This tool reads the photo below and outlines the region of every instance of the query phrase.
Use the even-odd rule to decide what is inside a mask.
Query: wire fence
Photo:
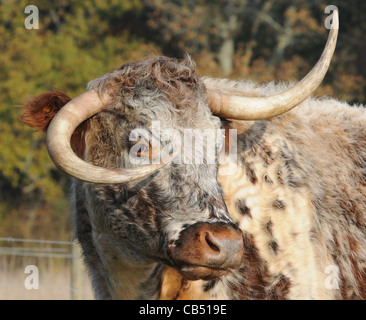
[[[80,248],[75,242],[69,241],[63,241],[11,238],[0,237],[0,299],[38,299],[70,299],[74,300],[83,299],[92,299],[93,297],[91,292],[90,283],[80,257]],[[39,274],[39,287],[31,286],[32,291],[27,287],[26,283],[28,275],[25,270],[26,266],[34,266]]]
[[[0,238],[0,243],[6,242],[13,243],[41,244],[54,245],[63,246],[65,247],[54,248],[56,247],[30,247],[20,246],[0,247],[0,255],[24,256],[31,257],[57,258],[71,259],[75,258],[79,258],[79,256],[72,253],[73,252],[72,247],[74,244],[73,242],[65,241],[56,241],[46,240],[30,239],[8,238]]]

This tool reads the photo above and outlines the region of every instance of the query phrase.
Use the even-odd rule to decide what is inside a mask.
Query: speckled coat
[[[225,164],[230,175],[217,175],[218,164],[168,165],[142,181],[120,185],[97,185],[73,180],[72,212],[76,239],[80,242],[96,296],[100,299],[348,299],[365,299],[366,262],[366,110],[361,106],[353,106],[328,98],[316,99],[310,98],[288,113],[268,120],[256,121],[232,121],[214,117],[206,103],[205,88],[201,80],[196,74],[193,62],[188,58],[181,62],[163,57],[159,57],[128,65],[89,83],[88,90],[107,91],[113,98],[113,103],[104,111],[84,123],[73,136],[72,145],[80,157],[96,165],[106,167],[128,167],[129,132],[137,127],[148,128],[151,121],[159,120],[163,124],[162,129],[173,128],[180,130],[187,128],[237,129],[238,155],[236,164]],[[241,267],[217,279],[191,281],[184,279],[171,262],[168,247],[176,242],[185,228],[201,221],[234,224],[243,231],[245,249]],[[41,129],[45,128],[52,117],[68,100],[62,93],[53,98],[46,95],[28,103],[23,121]],[[239,82],[217,79],[221,92],[255,96],[264,96],[282,92],[288,85],[270,83],[261,87],[251,82]],[[222,136],[217,142],[223,144],[225,140]]]

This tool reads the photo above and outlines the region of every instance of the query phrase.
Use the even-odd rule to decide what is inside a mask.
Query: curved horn
[[[129,169],[111,169],[95,166],[88,163],[79,158],[73,151],[70,144],[71,137],[76,128],[84,121],[105,108],[105,104],[109,100],[105,95],[101,99],[96,91],[88,91],[75,98],[66,104],[56,115],[51,122],[47,131],[47,147],[51,158],[58,168],[80,180],[95,183],[123,183],[142,178],[156,171],[169,162],[172,158],[163,159],[162,164],[147,165]]]
[[[214,85],[211,84],[209,79],[204,80],[207,87],[207,96],[208,104],[214,114],[225,118],[243,120],[257,120],[266,119],[283,114],[295,107],[305,100],[317,89],[324,77],[327,71],[336,46],[339,24],[338,11],[333,11],[333,25],[328,37],[327,43],[320,59],[310,72],[299,82],[293,87],[283,93],[267,97],[249,97],[230,95],[216,91]]]

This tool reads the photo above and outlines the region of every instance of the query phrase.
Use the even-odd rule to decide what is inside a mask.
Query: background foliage
[[[50,1],[0,0],[0,220],[0,236],[69,239],[68,206],[69,178],[52,165],[45,148],[44,134],[35,132],[18,121],[19,107],[32,96],[55,88],[65,91],[71,98],[81,93],[89,81],[120,66],[124,63],[160,54],[182,58],[187,51],[195,59],[200,74],[218,77],[247,78],[260,82],[271,81],[296,81],[306,74],[319,57],[324,46],[328,32],[324,26],[324,9],[327,4],[337,5],[340,11],[341,25],[337,49],[330,70],[316,95],[329,95],[353,103],[366,103],[366,2],[359,0],[335,0],[329,1],[309,0],[144,0],[87,0],[83,1],[69,0]],[[29,3],[39,8],[39,29],[27,30],[24,26],[25,15],[24,10]]]

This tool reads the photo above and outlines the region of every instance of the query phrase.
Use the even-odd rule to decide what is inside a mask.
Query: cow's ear
[[[34,97],[29,100],[28,103],[23,106],[23,112],[20,117],[20,121],[40,131],[46,131],[48,126],[50,122],[59,110],[67,103],[72,99],[60,90],[56,90],[51,92],[47,92]]]
[[[55,91],[47,92],[34,97],[29,100],[28,103],[22,106],[23,112],[19,119],[25,124],[38,130],[46,132],[49,124],[58,111],[72,99],[63,92],[56,89]],[[84,121],[75,131],[71,138],[71,146],[73,150],[79,157],[83,157],[85,150],[85,132],[88,127],[88,123]]]

